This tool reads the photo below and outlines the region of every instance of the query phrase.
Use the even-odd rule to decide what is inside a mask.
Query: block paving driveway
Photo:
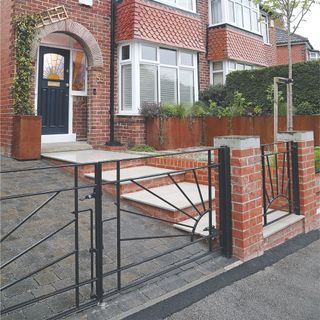
[[[216,254],[207,256],[139,286],[123,292],[108,299],[100,316],[99,308],[94,308],[74,317],[74,319],[85,316],[89,319],[107,319],[122,313],[201,278],[233,262]],[[74,191],[62,192],[1,243],[1,259],[3,264],[73,219],[74,201]],[[1,292],[2,309],[58,290],[66,286],[74,284],[75,270],[74,255],[43,270]],[[1,280],[2,286],[19,279],[69,252],[74,250],[74,225],[72,224],[45,241],[1,270]],[[16,194],[38,192],[73,187],[74,182],[73,175],[61,169],[51,169],[1,174],[1,197]],[[207,251],[207,243],[201,242],[122,272],[122,284],[124,285],[166,268],[179,261]],[[2,316],[2,320],[13,319],[46,319],[75,305],[74,289],[70,291],[24,307]],[[123,242],[121,252],[122,266],[139,261],[190,241],[190,238],[156,239],[144,241]],[[1,238],[29,214],[51,196],[47,194],[18,199],[6,200],[1,203]],[[165,223],[147,218],[121,213],[121,235],[126,237],[183,234]],[[79,213],[80,269],[80,282],[90,278],[90,221],[88,212]],[[116,220],[104,223],[104,272],[116,269]],[[9,158],[1,157],[1,170],[44,167],[49,165],[46,161],[19,162]],[[103,219],[115,217],[116,212],[113,198],[104,194],[103,199]],[[104,279],[104,290],[107,292],[116,289],[116,277],[112,275]],[[80,288],[81,302],[90,300],[91,289],[89,284]],[[79,201],[79,210],[94,208],[94,200]],[[79,191],[79,199],[92,192],[92,188]],[[80,181],[81,185],[89,182]],[[123,207],[131,209],[123,203]]]

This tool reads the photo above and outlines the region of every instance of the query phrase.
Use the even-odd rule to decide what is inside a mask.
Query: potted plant
[[[21,15],[15,19],[16,49],[15,47],[16,71],[11,92],[13,100],[13,109],[14,113],[13,122],[13,140],[12,155],[15,159],[22,160],[31,160],[40,158],[41,150],[41,134],[42,124],[41,117],[35,115],[35,111],[31,101],[32,80],[34,68],[32,63],[31,52],[32,44],[36,33],[37,17],[34,15]]]

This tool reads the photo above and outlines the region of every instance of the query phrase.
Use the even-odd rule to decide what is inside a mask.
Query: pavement
[[[136,287],[122,291],[120,294],[112,295],[105,302],[102,308],[97,306],[72,316],[73,319],[109,319],[122,314],[134,308],[166,295],[197,280],[203,279],[237,260],[227,259],[217,254],[211,254],[166,273]],[[59,194],[1,243],[1,264],[5,263],[73,219],[74,191],[64,191]],[[14,173],[1,174],[1,196],[72,188],[74,184],[73,174],[60,169],[39,170],[38,169],[49,165],[45,160],[21,162],[9,158],[1,157],[1,170],[32,168],[38,170]],[[37,273],[1,292],[1,309],[11,307],[17,304],[48,294],[75,283],[75,258],[71,256]],[[51,238],[43,242],[1,270],[1,284],[6,285],[36,271],[37,269],[74,250],[75,228],[70,225]],[[202,241],[122,272],[122,285],[125,286],[173,266],[180,261],[185,261],[208,252],[208,244]],[[23,320],[46,319],[74,306],[76,293],[72,290],[65,293],[23,307],[2,316],[2,320]],[[190,238],[178,237],[177,238],[124,242],[122,246],[121,255],[122,266],[141,261],[146,258],[190,242]],[[37,196],[1,201],[1,235],[3,236],[18,224],[34,210],[50,197],[50,195],[39,195]],[[126,237],[186,234],[163,222],[124,213],[121,216],[121,237]],[[80,282],[90,279],[90,222],[88,211],[79,215]],[[103,271],[107,272],[116,268],[116,234],[117,230],[115,220],[104,223],[104,242]],[[115,217],[116,209],[113,197],[103,194],[103,220]],[[116,287],[116,276],[112,275],[104,278],[104,293],[112,292]],[[80,303],[90,301],[91,288],[89,284],[80,288]],[[94,208],[94,200],[79,201],[79,210],[90,208]],[[93,191],[92,186],[79,191],[79,199]],[[123,202],[122,207],[128,210],[134,210]],[[88,181],[80,181],[80,185],[88,184]]]
[[[114,319],[139,320],[158,320],[162,319],[171,320],[236,320],[256,320],[260,319],[273,320],[320,320],[320,231],[316,230],[306,234],[300,235],[275,248],[268,251],[262,256],[249,261],[233,269],[168,298],[135,313],[129,314],[125,317]]]

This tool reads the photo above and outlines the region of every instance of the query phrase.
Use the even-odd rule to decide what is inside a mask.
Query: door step
[[[174,170],[167,169],[158,167],[148,166],[135,166],[137,167],[124,168],[120,170],[120,179],[125,181],[121,182],[120,189],[120,194],[136,192],[142,190],[142,188],[129,180],[138,178],[140,179],[134,180],[139,184],[149,189],[152,188],[167,185],[172,183],[172,180],[165,173],[171,173],[175,181],[179,182],[183,181],[184,177],[184,173],[174,173]],[[102,181],[111,183],[109,184],[104,184],[103,189],[107,192],[111,193],[112,195],[116,195],[116,184],[115,186],[117,171],[115,170],[102,171]],[[84,176],[88,178],[94,179],[95,175],[94,173],[89,173]],[[144,178],[139,178],[141,177],[146,177]]]
[[[116,161],[121,160],[121,167],[132,167],[146,164],[144,159],[140,160],[141,156],[122,152],[115,152],[100,150],[92,149],[90,150],[84,150],[70,151],[58,152],[42,153],[42,157],[55,165],[74,164],[79,164],[79,171],[81,174],[90,173],[94,172],[95,169],[94,164],[100,162],[102,163],[102,170],[114,170],[116,167]],[[73,172],[73,167],[69,170]]]
[[[76,142],[54,143],[42,143],[41,146],[41,153],[46,153],[63,152],[72,151],[89,150],[93,149],[91,145],[86,142],[78,141]]]
[[[165,219],[175,222],[179,222],[188,218],[197,216],[204,211],[200,195],[196,183],[181,182],[177,183],[197,209],[197,210],[193,207],[187,199],[175,184],[174,184],[148,189],[153,193],[166,200],[164,201],[156,196],[145,190],[122,195],[122,198],[128,201],[131,205],[140,209],[148,215]],[[206,209],[208,208],[208,186],[204,185],[198,185],[202,195],[204,204]],[[214,189],[212,186],[212,196],[214,201]]]

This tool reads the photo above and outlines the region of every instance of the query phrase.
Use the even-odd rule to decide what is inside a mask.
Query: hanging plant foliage
[[[32,79],[33,73],[33,67],[31,55],[32,44],[36,34],[36,27],[38,19],[38,14],[23,14],[14,19],[14,23],[16,38],[15,54],[16,62],[16,71],[11,91],[13,102],[14,113],[18,115],[34,115],[34,109],[31,100]]]

